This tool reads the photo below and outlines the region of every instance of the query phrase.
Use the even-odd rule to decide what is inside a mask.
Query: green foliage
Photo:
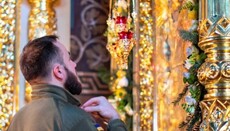
[[[179,10],[179,12],[182,10],[190,10],[190,11],[194,10],[198,10],[199,9],[199,5],[198,2],[194,1],[196,2],[194,3],[190,1],[189,1],[184,4],[182,6]]]
[[[201,118],[202,117],[201,110],[199,106],[200,105],[197,105],[195,111],[194,115],[193,116],[188,124],[188,125],[186,130],[188,131],[192,131],[195,124],[198,122],[198,124],[200,124]]]
[[[184,76],[183,80],[185,84],[187,81],[188,84],[192,84],[197,81],[197,79],[196,74],[190,74],[189,78],[185,78]]]
[[[190,105],[186,104],[188,103],[184,103],[183,102],[182,107],[186,112],[190,113],[194,112],[195,108],[194,110],[194,106]]]
[[[187,41],[189,41],[196,45],[198,43],[198,39],[199,35],[198,37],[198,32],[195,31],[193,32],[188,31],[184,30],[180,30],[179,33],[181,38]]]

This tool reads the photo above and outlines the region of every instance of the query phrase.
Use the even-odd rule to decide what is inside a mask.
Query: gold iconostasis
[[[60,40],[71,53],[74,60],[80,66],[78,67],[80,78],[83,82],[83,92],[80,97],[85,98],[101,95],[106,96],[115,107],[121,115],[123,120],[127,122],[129,130],[138,131],[170,131],[186,129],[187,127],[181,129],[178,127],[185,125],[191,125],[201,104],[202,114],[200,109],[198,114],[204,118],[204,122],[217,123],[215,128],[211,124],[201,123],[201,118],[197,118],[194,125],[193,130],[201,128],[206,130],[213,129],[229,129],[229,88],[228,84],[229,76],[229,52],[228,48],[229,44],[228,40],[229,28],[229,12],[223,9],[230,4],[230,0],[225,0],[220,5],[220,0],[199,0],[103,0],[81,0],[77,2],[73,0],[69,1],[61,0],[0,0],[0,87],[0,131],[6,130],[14,114],[30,100],[31,87],[25,81],[19,70],[19,54],[23,47],[29,40],[46,35],[54,34],[58,35]],[[203,88],[206,88],[208,95],[201,97]],[[200,65],[196,68],[192,68],[198,63]],[[201,65],[206,58],[206,64]],[[201,39],[198,47],[199,37]],[[203,67],[198,71],[199,66]],[[219,117],[214,116],[219,113]],[[205,49],[205,53],[201,52]],[[109,72],[110,76],[106,76]],[[105,80],[109,80],[108,84]],[[220,119],[220,123],[216,122]]]

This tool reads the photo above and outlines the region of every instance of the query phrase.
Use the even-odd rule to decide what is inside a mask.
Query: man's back
[[[68,99],[68,97],[62,89],[58,87],[46,87],[40,89],[36,91],[34,91],[34,96],[33,101],[20,110],[15,116],[10,126],[8,131],[65,131],[88,130],[96,130],[95,126],[94,128],[94,123],[89,114],[84,111],[76,105],[74,105],[72,100]]]

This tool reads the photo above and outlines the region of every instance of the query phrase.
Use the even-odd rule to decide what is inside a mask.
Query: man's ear
[[[54,77],[60,80],[63,80],[64,78],[64,70],[63,66],[59,64],[55,64],[53,68],[53,73]]]

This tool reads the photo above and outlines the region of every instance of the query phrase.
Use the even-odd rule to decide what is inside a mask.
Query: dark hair
[[[22,54],[21,52],[20,67],[22,72],[25,78],[28,82],[35,79],[39,77],[40,78],[44,77],[45,78],[50,76],[50,70],[51,72],[53,62],[58,62],[63,63],[63,59],[61,56],[61,52],[59,48],[53,43],[56,42],[58,37],[54,35],[48,35],[50,36],[46,36],[39,38],[33,40],[28,42],[27,44],[23,49]]]

